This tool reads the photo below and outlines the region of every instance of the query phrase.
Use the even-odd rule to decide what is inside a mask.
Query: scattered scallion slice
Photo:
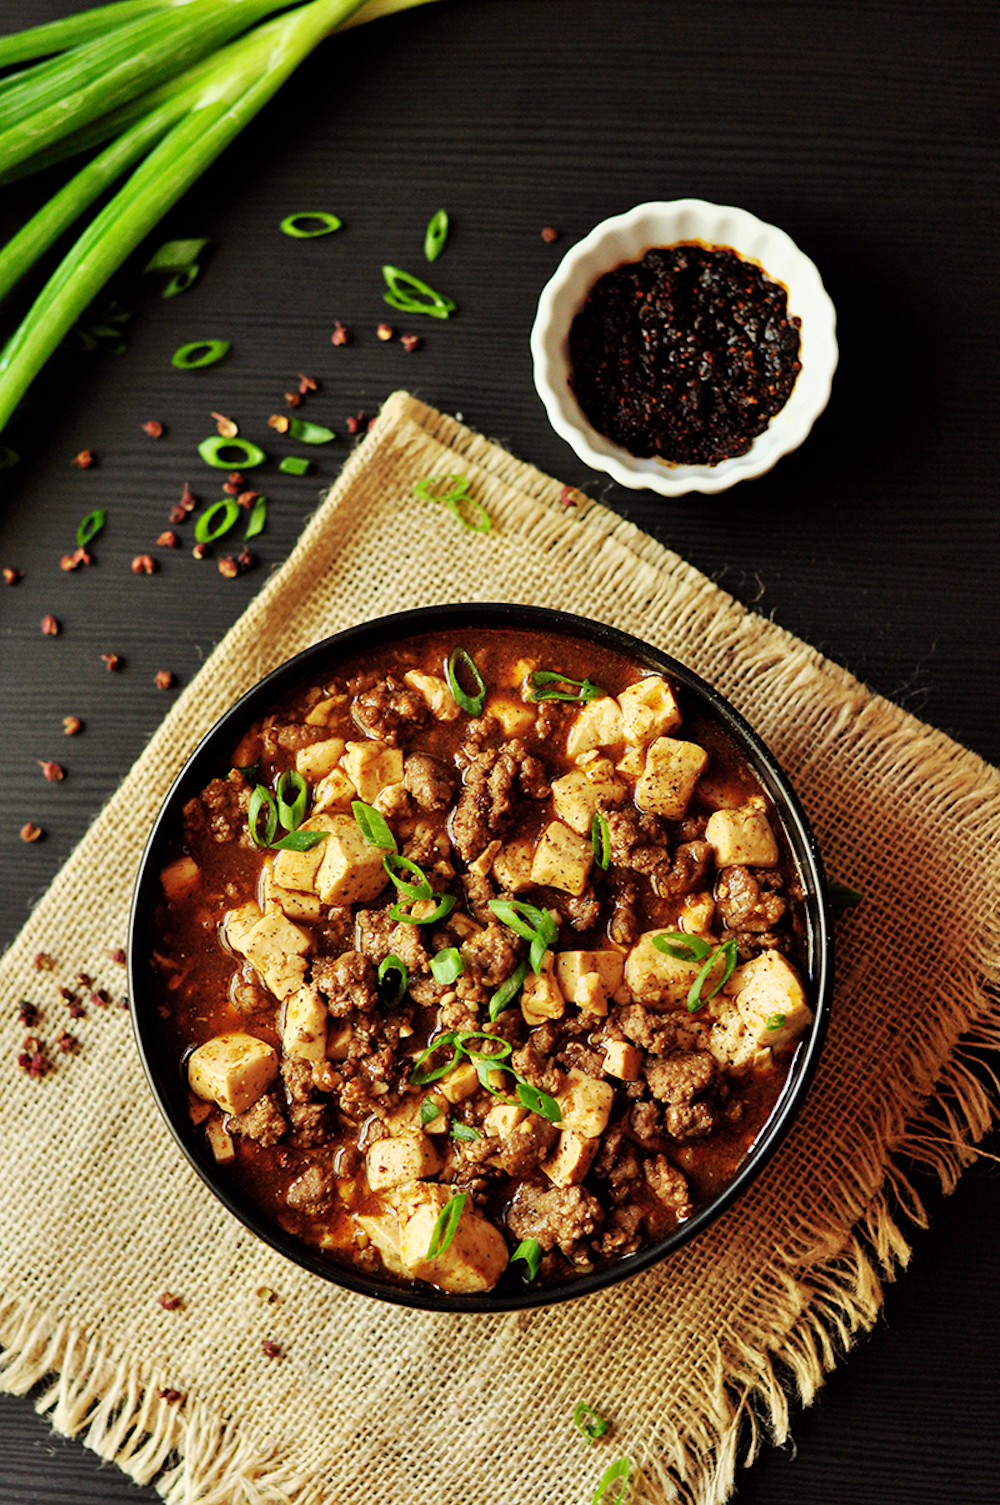
[[[205,463],[214,468],[229,470],[257,468],[267,460],[266,454],[259,446],[241,437],[226,437],[216,433],[204,439],[198,446],[198,453]]]
[[[324,211],[303,211],[286,216],[281,222],[279,227],[283,233],[294,238],[312,238],[329,234],[341,228],[343,222],[336,216]]]
[[[447,240],[449,228],[449,218],[447,212],[441,208],[433,215],[427,227],[425,235],[424,250],[426,259],[430,262],[434,262],[440,255],[444,249]]]
[[[293,456],[286,456],[279,463],[279,470],[284,473],[302,476],[306,475],[312,467],[313,462],[305,458]]]
[[[676,959],[686,961],[702,961],[713,951],[712,945],[699,936],[682,932],[668,932],[654,935],[652,943],[655,948]]]
[[[463,647],[456,647],[446,662],[446,675],[448,684],[457,703],[467,714],[478,716],[482,712],[486,696],[486,685],[473,660]],[[471,679],[476,687],[476,694],[470,695],[461,685],[458,678],[459,669]]]
[[[407,900],[414,901],[431,898],[433,893],[430,881],[416,862],[397,853],[393,849],[383,860],[383,865],[390,879],[398,890]],[[409,881],[400,873],[408,873],[416,875],[416,881]]]
[[[405,995],[408,984],[408,972],[405,964],[396,954],[388,954],[379,965],[377,975],[381,999],[390,1007],[397,1005]],[[398,981],[393,982],[394,976]]]
[[[268,848],[275,839],[278,827],[277,809],[271,792],[264,785],[257,785],[252,792],[248,812],[248,825],[251,837],[257,847]],[[260,817],[262,810],[265,815],[264,832],[260,833]]]
[[[417,925],[430,925],[435,924],[447,917],[455,907],[456,901],[454,896],[446,893],[438,896],[438,902],[430,911],[419,916],[415,915],[402,904],[397,904],[390,907],[389,916],[398,923],[405,923]]]
[[[527,959],[522,959],[509,978],[504,981],[492,996],[489,1003],[489,1018],[493,1023],[503,1011],[515,1002],[522,986],[528,970],[528,963]]]
[[[165,285],[161,293],[162,298],[169,299],[189,289],[197,279],[200,274],[200,265],[196,263],[191,263],[174,274]]]
[[[288,433],[292,438],[304,443],[316,445],[329,443],[336,438],[335,432],[321,425],[292,416],[289,420]]]
[[[433,1259],[446,1252],[452,1241],[467,1200],[468,1193],[463,1192],[451,1198],[442,1210],[434,1225],[428,1247],[426,1259]]]
[[[239,517],[241,510],[234,498],[224,498],[205,509],[199,516],[196,522],[194,532],[195,539],[201,543],[211,542],[223,536],[232,529]]]
[[[456,1032],[452,1031],[440,1036],[427,1047],[415,1060],[410,1076],[411,1084],[419,1086],[427,1085],[442,1078],[451,1072],[458,1063],[462,1052]],[[454,1053],[444,1064],[424,1070],[423,1063],[440,1050],[450,1047]]]
[[[439,319],[447,319],[456,308],[456,304],[449,298],[433,289],[420,279],[397,267],[384,264],[382,271],[389,290],[384,295],[384,301],[405,312],[426,314]]]
[[[477,1062],[484,1061],[491,1065],[496,1065],[512,1054],[512,1044],[500,1036],[484,1031],[465,1031],[456,1034],[456,1043],[469,1058]],[[477,1050],[470,1048],[473,1040],[480,1040],[495,1048],[488,1050],[481,1049]]]
[[[687,1008],[689,1012],[695,1012],[718,994],[732,975],[738,962],[738,952],[736,939],[732,938],[713,949],[706,958],[689,991],[687,998]],[[725,959],[722,973],[707,993],[701,992],[719,957]]]
[[[591,1444],[600,1437],[606,1435],[610,1428],[610,1422],[599,1414],[595,1409],[581,1400],[574,1408],[572,1415],[573,1423],[587,1440]]]
[[[255,500],[252,506],[243,539],[248,540],[260,534],[265,526],[267,515],[267,498],[260,494]]]
[[[478,1129],[460,1122],[451,1125],[450,1136],[453,1140],[460,1141],[474,1141],[479,1139],[483,1136]]]
[[[171,363],[174,367],[185,370],[198,369],[215,363],[224,357],[231,348],[231,342],[220,340],[204,340],[191,342],[178,348],[171,357]]]
[[[768,1017],[766,1021],[766,1028],[770,1031],[775,1032],[781,1029],[784,1025],[786,1021],[786,1015],[782,1013],[775,1013]]]
[[[601,1478],[594,1496],[591,1505],[623,1505],[628,1495],[631,1469],[631,1460],[624,1456],[610,1465]]]
[[[464,962],[458,949],[454,947],[448,947],[434,954],[430,961],[431,974],[439,984],[446,985],[455,981],[464,969]]]
[[[396,847],[395,839],[387,823],[381,813],[374,807],[360,800],[351,801],[351,810],[366,842],[374,847],[394,852]]]
[[[106,522],[108,512],[104,508],[91,511],[81,520],[76,532],[76,543],[79,548],[84,548],[101,532]]]
[[[519,900],[490,900],[487,905],[499,919],[517,934],[530,942],[529,965],[536,974],[540,973],[546,951],[558,938],[558,926],[551,912]]]
[[[530,1237],[521,1240],[511,1256],[509,1264],[519,1261],[523,1261],[527,1271],[526,1279],[528,1283],[534,1281],[537,1277],[543,1254],[542,1245],[536,1240]]]
[[[599,811],[595,811],[591,826],[591,839],[594,858],[598,866],[604,871],[608,869],[610,858],[610,832],[606,817]]]
[[[492,520],[485,508],[471,493],[468,479],[457,474],[441,476],[431,476],[418,480],[414,487],[415,494],[425,500],[439,502],[445,505],[460,524],[471,531],[487,532],[492,530]]]
[[[302,774],[293,769],[286,769],[280,775],[276,785],[277,811],[280,824],[289,832],[296,830],[305,816],[309,795],[308,786]]]
[[[167,241],[160,246],[146,265],[144,269],[147,274],[164,273],[168,274],[182,272],[195,263],[201,252],[208,243],[207,239],[192,238]]]
[[[529,1083],[519,1079],[517,1083],[516,1094],[522,1105],[553,1123],[559,1123],[562,1119],[561,1109],[555,1098],[550,1094],[534,1087]]]
[[[329,836],[329,832],[320,830],[295,830],[271,842],[271,847],[278,850],[306,851],[311,849]]]
[[[425,1127],[435,1121],[442,1113],[440,1105],[431,1098],[426,1098],[421,1102],[420,1111],[420,1116],[421,1122]]]
[[[532,970],[536,975],[540,973],[543,965],[546,951],[554,944],[558,937],[558,926],[551,912],[543,910],[543,917],[529,948],[529,964]]]
[[[832,880],[828,885],[832,909],[836,916],[844,913],[864,900],[865,895],[849,886]]]
[[[588,677],[581,681],[556,672],[544,670],[533,670],[528,677],[529,692],[527,699],[533,702],[553,700],[577,702],[585,702],[602,697],[605,692]]]

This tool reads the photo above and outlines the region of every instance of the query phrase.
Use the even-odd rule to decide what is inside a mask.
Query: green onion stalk
[[[431,0],[315,0],[287,11],[288,0],[120,0],[73,17],[0,38],[0,67],[29,61],[31,65],[0,80],[0,185],[109,141],[0,251],[0,298],[16,284],[54,242],[130,169],[132,173],[71,247],[0,354],[0,431],[4,428],[37,374],[108,280],[164,216],[322,40],[333,33]],[[272,11],[282,15],[260,24]]]

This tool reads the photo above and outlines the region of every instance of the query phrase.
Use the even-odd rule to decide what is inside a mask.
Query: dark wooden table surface
[[[743,599],[992,762],[1000,762],[998,591],[997,219],[998,13],[993,0],[673,0],[446,0],[326,43],[244,137],[169,216],[164,233],[210,237],[202,279],[186,295],[164,302],[137,258],[109,294],[131,309],[124,353],[64,353],[36,388],[8,439],[23,451],[21,466],[1,473],[0,564],[25,572],[16,587],[0,586],[0,939],[7,943],[160,721],[173,695],[153,682],[165,668],[183,685],[289,549],[350,445],[346,422],[402,385],[630,517]],[[830,407],[804,446],[765,477],[709,499],[630,493],[587,471],[549,428],[532,386],[527,340],[537,295],[564,250],[602,218],[646,199],[691,196],[740,205],[785,228],[819,266],[838,309],[842,357]],[[884,1317],[834,1374],[812,1409],[793,1414],[794,1445],[766,1453],[739,1484],[739,1504],[993,1502],[1000,1498],[1000,1171],[983,1158],[947,1200],[928,1187],[931,1229],[915,1233],[911,1268],[887,1293]],[[307,411],[342,435],[304,480],[268,469],[269,526],[254,545],[257,567],[235,579],[155,543],[186,480],[203,496],[209,483],[193,449],[222,411],[260,439],[300,371],[320,381]],[[158,1498],[50,1431],[25,1398],[0,1398],[0,1504]],[[461,307],[449,324],[392,318],[424,339],[417,352],[377,340],[383,261],[421,271],[424,224],[438,206],[451,212],[453,236],[432,277]],[[98,506],[109,512],[91,569],[60,571],[79,519]],[[231,356],[208,371],[177,373],[168,357],[184,340],[231,339]],[[291,210],[334,210],[345,227],[331,238],[291,241],[277,227]],[[0,0],[0,32],[77,10],[72,0]],[[0,235],[5,239],[59,178],[0,191]],[[37,763],[50,758],[66,765],[65,781],[47,784]],[[132,557],[152,553],[156,575],[133,575]],[[441,561],[440,597],[463,594]],[[18,839],[26,819],[45,829],[35,846]],[[338,318],[354,336],[345,348],[329,341]],[[58,638],[39,631],[47,612],[63,624]],[[89,471],[70,462],[85,447],[97,457]],[[86,724],[72,739],[61,728],[67,714]],[[934,903],[914,873],[914,903]],[[154,418],[167,430],[154,441],[141,428]],[[101,654],[120,654],[120,672],[107,672]],[[0,310],[6,331],[20,304]]]

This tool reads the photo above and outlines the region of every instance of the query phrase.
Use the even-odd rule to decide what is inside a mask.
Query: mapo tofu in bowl
[[[130,959],[139,1045],[160,1104],[200,1174],[255,1232],[308,1268],[355,1289],[413,1305],[499,1308],[557,1300],[603,1286],[675,1248],[730,1201],[780,1137],[813,1067],[828,1003],[830,953],[822,874],[805,820],[774,762],[738,716],[696,676],[633,639],[566,615],[515,607],[445,607],[382,620],[315,646],[264,681],[215,727],[175,785],[150,840],[134,907]]]

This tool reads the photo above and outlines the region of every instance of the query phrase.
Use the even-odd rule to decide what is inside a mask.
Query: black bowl
[[[692,1239],[743,1194],[787,1133],[815,1071],[830,1012],[833,978],[832,926],[828,892],[817,845],[798,799],[772,755],[750,726],[716,690],[678,661],[625,632],[567,613],[510,604],[465,604],[423,608],[384,617],[341,632],[306,649],[266,676],[221,717],[184,765],[164,801],[147,842],[136,882],[129,928],[128,965],[133,1024],[139,1051],[152,1092],[181,1150],[209,1188],[249,1230],[300,1267],[351,1291],[406,1306],[439,1311],[498,1311],[552,1304],[587,1295],[643,1271]],[[587,639],[672,678],[722,724],[755,773],[779,819],[804,892],[805,982],[815,1017],[809,1032],[798,1044],[780,1098],[733,1179],[710,1200],[662,1239],[611,1265],[565,1281],[537,1288],[502,1284],[489,1293],[461,1296],[395,1285],[334,1263],[287,1233],[265,1216],[216,1164],[189,1118],[186,1081],[175,1059],[164,1060],[159,1050],[158,1017],[150,959],[161,868],[179,831],[182,806],[229,766],[229,756],[247,727],[302,682],[350,656],[419,634],[471,626],[533,629]]]

